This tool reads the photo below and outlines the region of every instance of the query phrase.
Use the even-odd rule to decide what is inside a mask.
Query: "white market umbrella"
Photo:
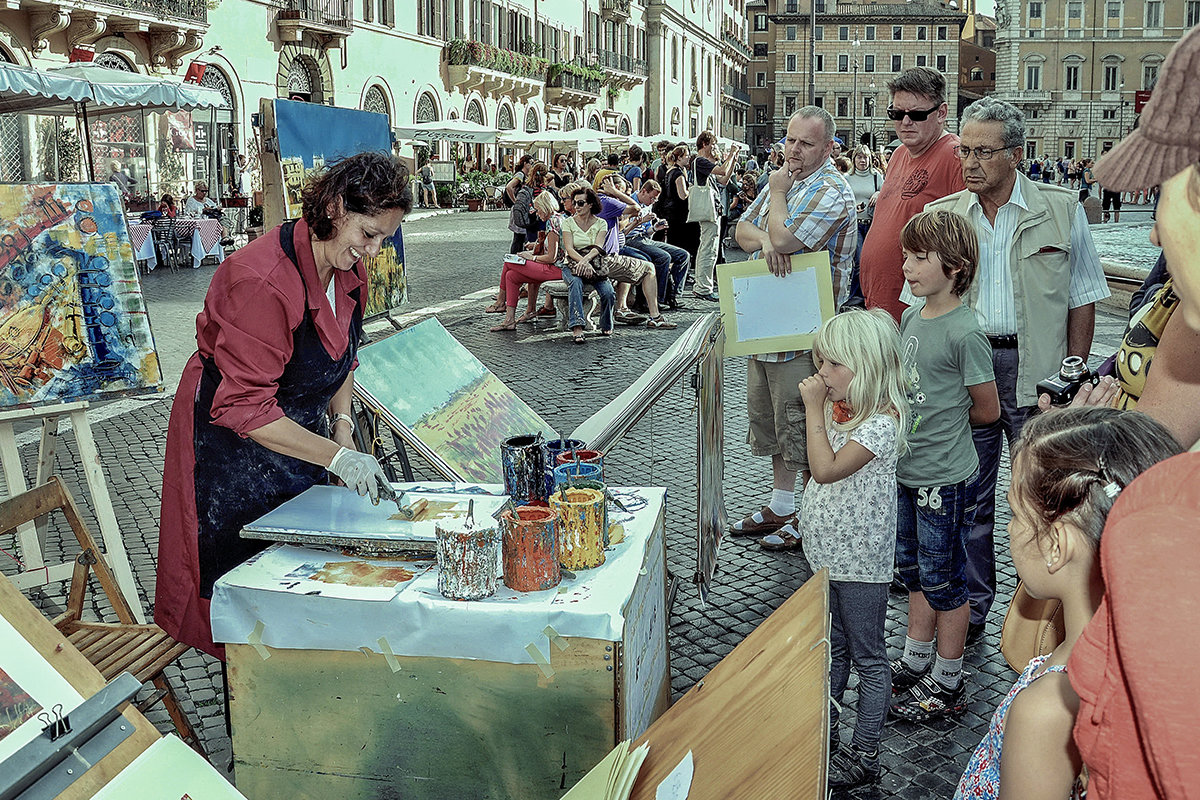
[[[111,69],[91,63],[73,63],[49,69],[48,74],[55,77],[76,79],[87,83],[92,96],[84,99],[92,106],[102,106],[104,112],[136,110],[164,110],[175,109],[216,108],[226,105],[223,96],[215,89],[139,73]]]
[[[412,139],[425,142],[440,141],[492,144],[497,142],[499,131],[495,128],[464,120],[445,120],[441,121],[416,123],[394,127],[394,132],[397,137],[405,139]]]

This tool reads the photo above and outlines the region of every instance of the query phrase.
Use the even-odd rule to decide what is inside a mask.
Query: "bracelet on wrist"
[[[351,415],[344,413],[337,413],[330,416],[331,424],[331,428],[339,422],[343,421],[349,424],[352,432],[355,430],[355,423],[353,418]]]

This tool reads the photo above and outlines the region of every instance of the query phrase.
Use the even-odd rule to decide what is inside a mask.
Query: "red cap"
[[[1200,28],[1193,28],[1172,49],[1167,57],[1151,97],[1142,114],[1139,127],[1101,158],[1093,173],[1101,185],[1112,191],[1129,191],[1157,186],[1200,160],[1200,64]]]

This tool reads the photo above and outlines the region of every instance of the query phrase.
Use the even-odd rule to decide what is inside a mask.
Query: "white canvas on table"
[[[6,678],[0,675],[0,731],[7,731],[0,734],[0,761],[5,760],[38,735],[47,723],[38,714],[45,713],[54,716],[56,706],[61,704],[61,714],[66,715],[80,704],[83,698],[10,623],[6,618],[0,615],[0,670]]]

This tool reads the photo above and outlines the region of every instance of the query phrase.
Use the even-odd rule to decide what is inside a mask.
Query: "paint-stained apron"
[[[222,377],[213,359],[197,354],[202,369],[192,411],[194,460],[193,480],[196,516],[196,540],[175,541],[176,546],[194,548],[176,564],[160,563],[159,587],[161,596],[165,569],[190,582],[190,577],[177,573],[189,563],[199,562],[198,596],[189,599],[184,609],[160,610],[156,603],[156,620],[167,617],[178,623],[169,626],[159,621],[174,637],[223,659],[224,647],[213,644],[208,613],[215,580],[267,546],[267,542],[243,539],[238,535],[243,526],[311,487],[329,481],[326,468],[273,451],[227,428],[212,423],[212,403]],[[286,417],[321,437],[328,435],[327,411],[332,398],[343,385],[353,365],[362,333],[362,315],[359,288],[350,292],[355,301],[347,348],[340,358],[331,358],[322,344],[308,302],[308,290],[300,275],[305,294],[304,316],[294,333],[292,355],[278,380],[275,400]],[[280,244],[300,274],[292,235],[294,222],[280,226]]]

